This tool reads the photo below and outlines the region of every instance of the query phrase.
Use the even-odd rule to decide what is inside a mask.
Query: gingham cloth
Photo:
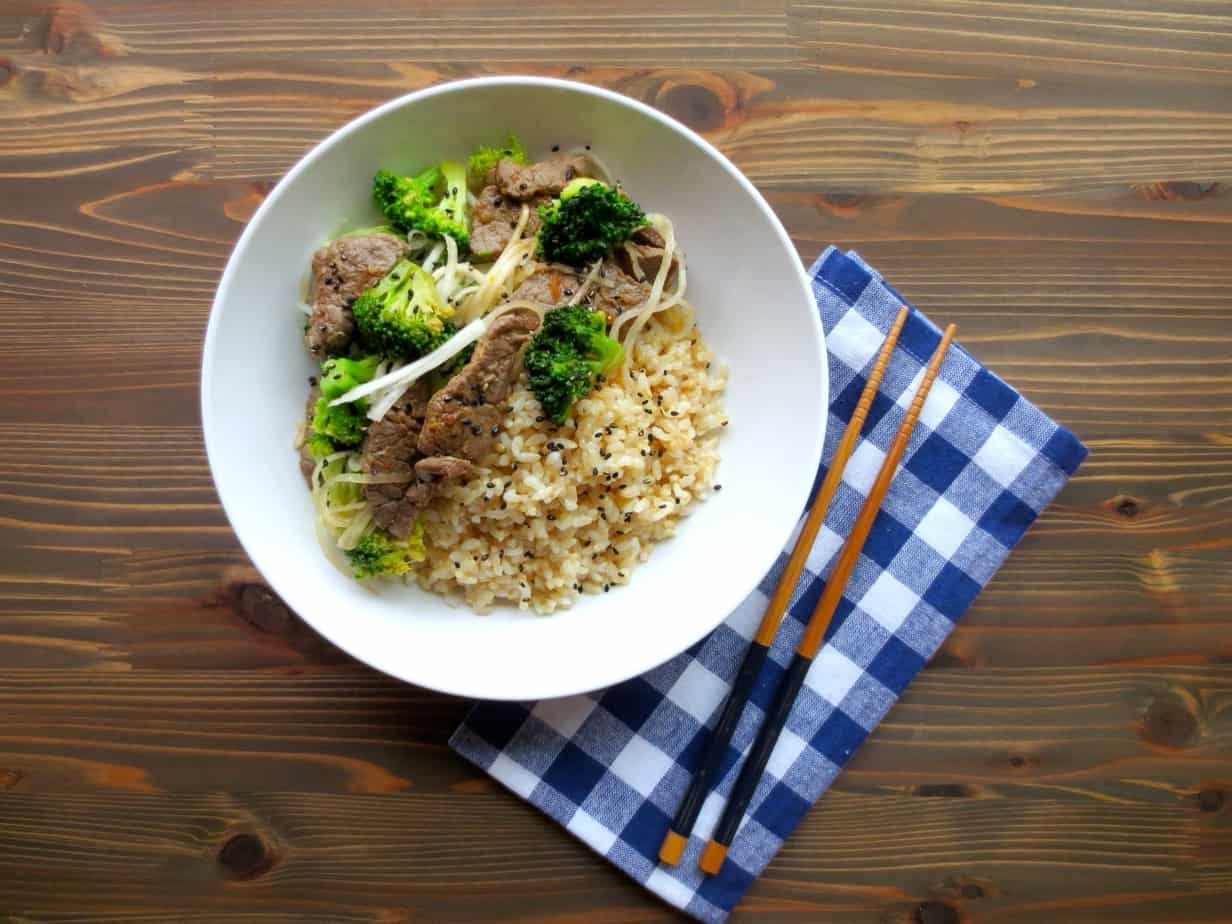
[[[706,800],[682,862],[673,869],[657,863],[658,848],[703,751],[704,742],[786,561],[786,551],[755,592],[709,638],[645,675],[595,694],[523,704],[478,704],[449,742],[454,749],[552,818],[647,888],[701,921],[721,922],[938,646],[1024,533],[1086,456],[1085,446],[959,347],[951,347],[815,663],[718,876],[704,879],[696,864],[766,709],[843,540],[847,535],[940,335],[936,326],[914,310],[906,324],[757,686],[729,747],[719,786]],[[828,341],[832,399],[820,482],[865,383],[865,377],[903,299],[857,256],[829,248],[809,270]]]

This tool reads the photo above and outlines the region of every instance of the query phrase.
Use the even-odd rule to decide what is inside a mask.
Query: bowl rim
[[[403,682],[455,696],[502,701],[520,701],[570,696],[600,690],[640,675],[680,654],[723,623],[731,611],[715,614],[714,619],[700,622],[701,628],[680,650],[641,659],[638,663],[625,662],[618,671],[595,668],[594,681],[576,689],[548,685],[529,693],[524,689],[501,695],[487,690],[480,696],[463,684],[424,683],[400,671],[395,658],[374,658],[371,652],[357,653],[347,640],[339,640],[329,629],[328,621],[315,618],[311,600],[303,599],[296,589],[275,587],[262,544],[246,536],[231,513],[218,476],[210,436],[221,418],[213,411],[211,399],[221,304],[225,304],[241,256],[267,215],[274,210],[288,187],[309,165],[363,126],[430,97],[484,86],[545,87],[597,97],[633,110],[691,141],[699,150],[718,164],[749,196],[768,221],[781,247],[795,258],[797,282],[807,303],[814,303],[811,281],[782,222],[752,182],[715,146],[684,124],[644,102],[606,88],[567,79],[530,75],[505,74],[463,78],[434,84],[390,99],[337,128],[299,158],[277,182],[247,222],[231,250],[211,305],[202,350],[199,406],[208,466],[219,502],[233,532],[254,567],[297,616],[336,647],[370,667]],[[827,349],[819,312],[810,310],[808,316],[823,385],[823,397],[828,399],[830,386]],[[814,471],[821,461],[829,416],[824,412],[814,445],[807,458]],[[761,562],[755,573],[765,575],[782,550],[780,546],[759,551]],[[761,576],[732,600],[733,609],[757,587]],[[812,493],[800,499],[801,513]],[[783,542],[787,543],[791,531],[784,531]]]

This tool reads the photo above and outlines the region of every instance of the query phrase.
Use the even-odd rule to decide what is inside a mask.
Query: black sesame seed
[[[460,568],[460,564],[457,560],[453,560],[453,567],[458,568]]]
[[[540,415],[535,418],[535,422],[538,423],[542,423],[545,419],[544,415]]]
[[[565,296],[572,296],[574,291],[570,288],[564,288],[563,292]]]
[[[657,509],[666,509],[668,505],[666,504],[659,504]]]
[[[495,483],[490,481],[486,483],[486,488],[491,489],[495,488]]]
[[[722,486],[721,484],[717,484],[713,487],[716,492],[722,490]]]
[[[591,150],[591,146],[590,144],[586,144],[585,146],[585,150]]]
[[[551,149],[552,152],[555,153],[559,151],[561,146],[557,145],[553,145]]]
[[[670,416],[675,417],[679,416],[678,412],[674,410],[670,412]]]
[[[632,513],[625,513],[623,519],[625,523],[631,522],[632,517]]]
[[[605,583],[603,586],[603,592],[606,592],[605,593],[610,591],[610,584]]]
[[[596,476],[600,473],[597,467],[593,467],[592,470],[592,476]]]

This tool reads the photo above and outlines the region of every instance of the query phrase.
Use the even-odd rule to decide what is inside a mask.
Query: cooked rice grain
[[[712,488],[719,459],[717,441],[726,420],[721,406],[726,377],[694,328],[682,331],[682,316],[672,310],[647,326],[633,356],[633,390],[608,382],[574,405],[572,422],[559,427],[541,418],[541,408],[522,378],[510,395],[509,413],[494,449],[481,461],[476,479],[444,489],[423,512],[428,557],[414,573],[423,588],[460,598],[480,612],[504,602],[546,614],[571,605],[581,593],[604,593],[630,581],[637,565],[647,559],[655,543],[674,535],[677,524]]]

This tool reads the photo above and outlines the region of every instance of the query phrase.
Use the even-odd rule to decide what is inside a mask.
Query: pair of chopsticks
[[[849,535],[840,552],[831,575],[812,614],[719,821],[702,854],[699,867],[710,876],[719,871],[785,723],[801,689],[892,480],[955,331],[955,324],[948,325],[926,368],[925,373]],[[660,847],[659,858],[667,866],[679,863],[691,831],[718,772],[723,757],[764,662],[873,401],[910,309],[903,305],[888,334],[804,524],[704,752],[702,761]]]

